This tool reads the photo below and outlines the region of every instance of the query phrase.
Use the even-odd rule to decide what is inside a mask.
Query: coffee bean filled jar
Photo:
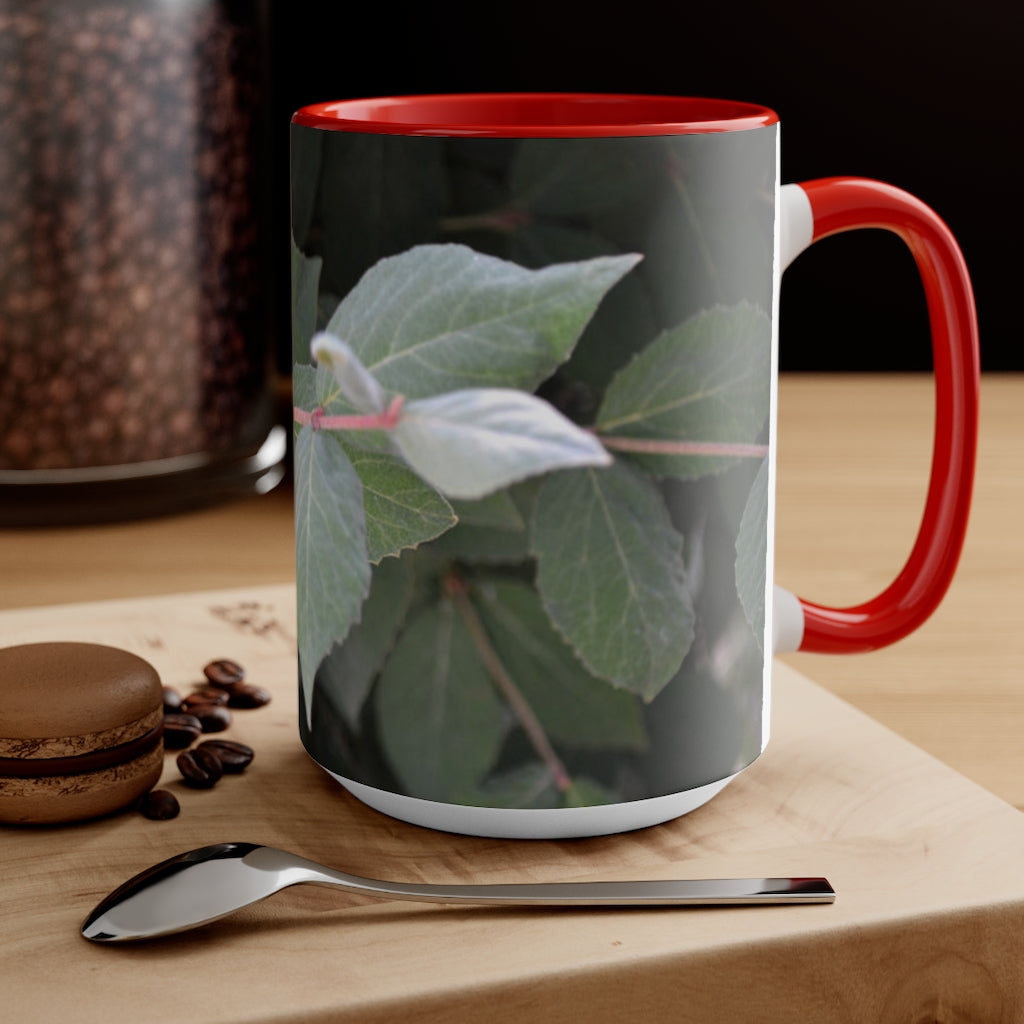
[[[263,8],[252,0],[0,0],[0,526],[110,520],[174,511],[273,487],[282,476],[287,439],[276,415],[271,354],[271,293],[267,272],[265,43]]]

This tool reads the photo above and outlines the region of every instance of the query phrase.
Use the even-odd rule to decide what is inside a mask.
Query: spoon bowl
[[[80,929],[84,939],[104,943],[154,938],[186,930],[217,920],[290,886],[305,883],[336,887],[346,892],[385,899],[440,903],[510,906],[627,907],[818,903],[833,903],[836,893],[824,878],[772,878],[447,885],[382,881],[337,871],[291,853],[263,845],[235,842],[215,844],[176,855],[132,877],[102,900],[88,916]]]

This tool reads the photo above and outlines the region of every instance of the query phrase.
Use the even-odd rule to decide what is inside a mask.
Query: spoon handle
[[[816,903],[833,903],[836,895],[825,878],[736,878],[680,880],[448,885],[383,882],[347,875],[335,878],[324,878],[323,883],[337,885],[350,891],[380,898],[442,903],[502,906],[695,906]]]
[[[770,878],[728,878],[706,879],[493,884],[439,884],[387,881],[342,872],[270,847],[252,847],[242,858],[246,865],[255,869],[276,872],[284,884],[307,882],[339,887],[349,892],[378,898],[437,903],[512,906],[702,906],[724,905],[822,903],[834,902],[835,892],[826,879],[818,877]]]

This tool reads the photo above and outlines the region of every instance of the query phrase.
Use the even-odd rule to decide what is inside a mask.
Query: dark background
[[[1018,191],[1022,98],[1016,68],[1022,36],[1021,7],[991,0],[933,0],[929,2],[862,0],[855,5],[801,0],[653,3],[641,0],[617,7],[548,2],[350,5],[316,0],[279,1],[271,6],[270,31],[273,190],[281,259],[287,260],[287,139],[290,114],[304,104],[360,96],[479,91],[602,91],[707,95],[763,103],[782,117],[783,181],[847,174],[882,179],[916,194],[943,218],[959,240],[975,283],[984,370],[1023,370],[1024,362],[1017,312],[1021,266]],[[782,302],[780,361],[783,370],[927,370],[932,365],[923,292],[912,259],[895,235],[865,230],[824,240],[799,259],[786,274]]]

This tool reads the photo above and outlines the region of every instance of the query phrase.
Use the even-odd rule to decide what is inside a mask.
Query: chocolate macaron
[[[144,659],[118,648],[91,643],[49,642],[0,648],[0,823],[49,824],[93,818],[130,805],[157,783],[163,768],[163,689],[157,671]]]

